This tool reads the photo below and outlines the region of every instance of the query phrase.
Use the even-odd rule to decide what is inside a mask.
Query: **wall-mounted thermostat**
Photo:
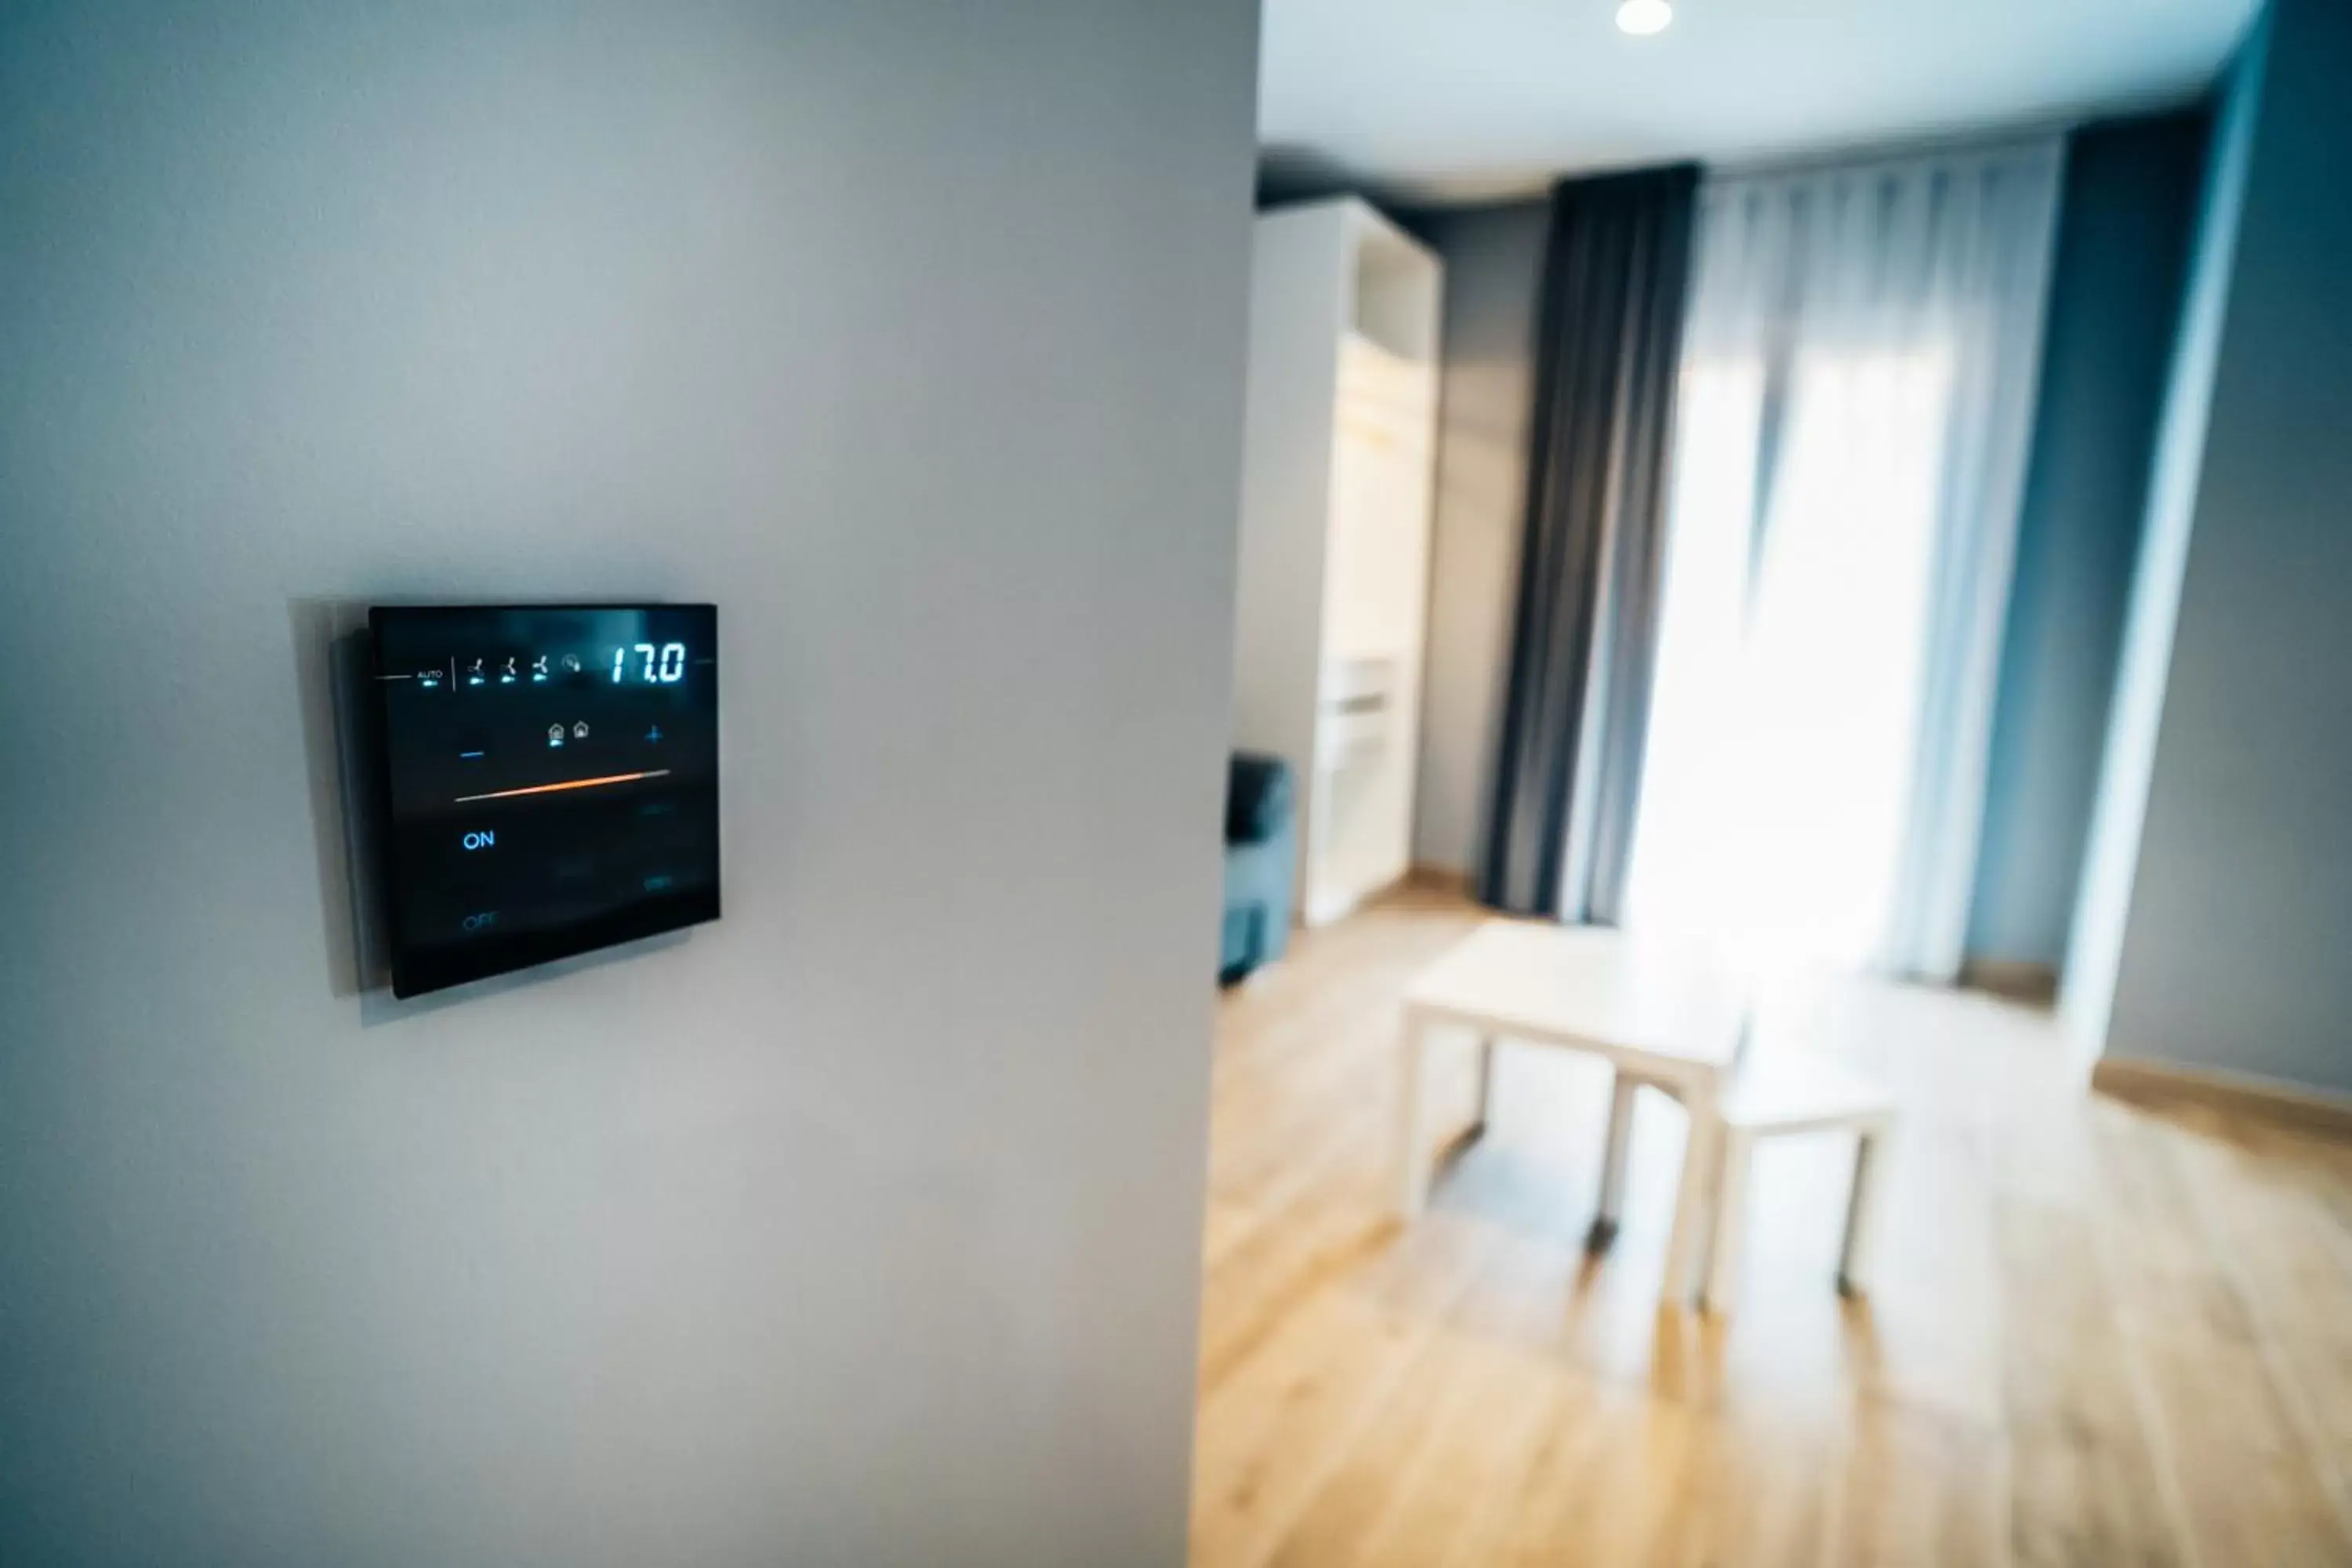
[[[373,607],[369,617],[382,727],[384,872],[394,994],[402,998],[719,917],[717,638],[714,605]]]

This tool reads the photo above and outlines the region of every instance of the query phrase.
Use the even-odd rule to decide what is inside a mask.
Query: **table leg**
[[[1619,1229],[1630,1153],[1630,1141],[1639,1082],[1621,1070],[1614,1074],[1609,1119],[1606,1131],[1598,1209],[1590,1242],[1596,1247],[1607,1246]]]
[[[1720,1135],[1719,1166],[1713,1216],[1713,1233],[1706,1272],[1699,1288],[1700,1298],[1711,1311],[1730,1312],[1738,1291],[1738,1256],[1744,1229],[1741,1220],[1747,1180],[1752,1158],[1753,1135],[1745,1130],[1728,1129]]]
[[[1423,1020],[1408,1015],[1402,1030],[1394,1156],[1398,1210],[1408,1221],[1421,1213],[1425,1202],[1428,1175],[1428,1152],[1423,1146],[1423,1099],[1428,1026]]]
[[[1483,1136],[1489,1127],[1492,1114],[1493,1084],[1498,1042],[1493,1035],[1482,1035],[1477,1041],[1478,1061],[1475,1118],[1472,1131],[1473,1136]]]
[[[1662,1302],[1675,1307],[1687,1306],[1691,1300],[1693,1268],[1705,1237],[1723,1131],[1715,1114],[1712,1096],[1693,1092],[1682,1097],[1689,1116],[1689,1129],[1661,1289]]]
[[[1858,1140],[1848,1217],[1842,1252],[1838,1283],[1843,1293],[1854,1296],[1867,1291],[1872,1236],[1877,1204],[1877,1189],[1882,1180],[1886,1155],[1883,1146],[1888,1135],[1884,1130],[1864,1131]]]

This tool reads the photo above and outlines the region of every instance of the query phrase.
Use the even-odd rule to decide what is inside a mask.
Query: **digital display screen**
[[[714,605],[666,605],[374,607],[368,616],[382,720],[388,917],[394,994],[407,997],[719,916],[717,641]]]

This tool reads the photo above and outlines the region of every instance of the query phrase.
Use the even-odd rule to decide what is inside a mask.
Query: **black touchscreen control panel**
[[[382,726],[386,837],[384,852],[394,992],[403,998],[719,917],[718,645],[714,605],[646,605],[375,607],[369,614]]]

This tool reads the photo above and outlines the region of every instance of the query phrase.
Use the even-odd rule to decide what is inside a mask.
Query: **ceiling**
[[[2178,104],[2205,88],[2248,25],[2260,0],[1675,0],[1675,25],[1655,37],[1628,37],[1614,26],[1615,0],[1264,0],[1259,135],[1270,192],[1360,185],[1397,202],[1444,204],[1535,192],[1559,174],[1685,158],[1738,163]]]

